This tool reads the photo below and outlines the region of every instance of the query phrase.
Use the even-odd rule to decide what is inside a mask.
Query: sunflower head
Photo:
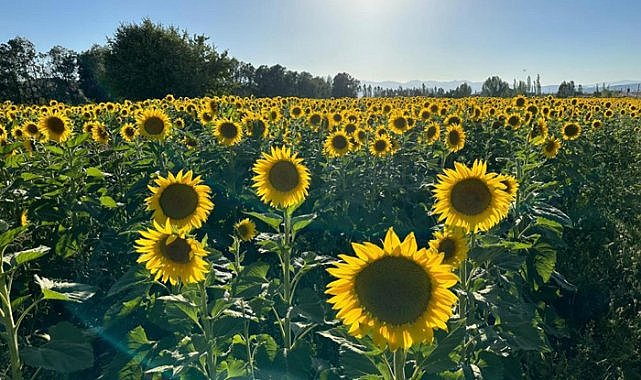
[[[543,143],[542,148],[543,153],[546,158],[555,158],[558,153],[561,146],[561,142],[556,138],[554,137],[550,137]]]
[[[170,132],[172,125],[168,115],[162,110],[154,108],[144,109],[137,119],[138,127],[138,131],[140,135],[150,139],[163,140]]]
[[[575,140],[579,137],[581,130],[581,128],[579,124],[575,122],[568,122],[563,125],[562,129],[563,139],[566,140]]]
[[[429,249],[443,255],[443,263],[456,267],[466,258],[469,250],[468,242],[463,229],[454,227],[447,227],[442,231],[435,232],[433,239],[429,243]]]
[[[519,187],[518,182],[514,176],[501,174],[497,177],[504,186],[503,191],[509,195],[511,200],[516,199],[517,192]]]
[[[495,173],[487,173],[486,163],[479,161],[475,161],[471,169],[462,163],[455,162],[455,169],[445,169],[445,173],[438,175],[439,181],[435,186],[434,194],[436,198],[434,206],[434,213],[439,214],[438,221],[444,221],[448,225],[463,228],[467,232],[487,231],[495,225],[506,216],[509,208],[510,196],[503,190],[504,186]]]
[[[310,180],[310,176],[309,169],[303,165],[303,159],[297,157],[297,154],[293,154],[289,148],[283,146],[280,148],[271,147],[271,154],[263,151],[261,159],[257,160],[253,167],[253,171],[256,175],[253,178],[253,185],[262,201],[276,208],[285,208],[302,202],[307,197]]]
[[[351,145],[349,138],[347,134],[341,130],[337,130],[331,134],[327,137],[324,145],[324,149],[326,153],[331,157],[337,157],[342,156],[349,152]]]
[[[165,224],[154,223],[154,228],[140,231],[141,238],[135,241],[137,251],[141,256],[137,259],[137,263],[145,263],[146,267],[156,279],[165,282],[169,281],[173,285],[181,283],[187,284],[199,282],[205,280],[205,274],[209,272],[209,264],[204,259],[207,253],[199,242],[173,229],[168,220]]]
[[[248,218],[246,218],[234,224],[234,229],[237,237],[243,241],[249,241],[253,239],[256,235],[256,227],[255,223]]]
[[[388,155],[392,153],[392,144],[391,140],[387,134],[379,135],[371,141],[369,148],[370,153],[375,156],[382,157]]]
[[[138,130],[130,123],[127,123],[122,126],[120,130],[120,134],[123,139],[128,142],[130,142],[134,141],[134,140],[138,134]]]
[[[442,263],[443,256],[418,247],[413,233],[408,234],[402,242],[391,227],[387,233],[382,247],[369,242],[351,244],[357,256],[339,255],[340,261],[327,271],[337,279],[329,284],[325,293],[332,296],[328,301],[337,312],[337,316],[348,328],[349,333],[359,338],[368,335],[382,348],[389,346],[390,350],[407,349],[416,344],[432,341],[434,328],[447,329],[446,321],[451,317],[453,307],[457,300],[456,296],[448,289],[456,284],[458,277],[451,272],[452,267]]]
[[[65,113],[55,111],[54,112],[45,114],[40,118],[38,126],[41,134],[49,140],[60,142],[66,141],[71,135],[72,129],[71,122]]]
[[[155,181],[157,187],[149,186],[152,193],[146,200],[148,210],[153,210],[153,214],[154,220],[163,225],[167,222],[179,229],[184,231],[188,231],[193,228],[199,228],[206,219],[214,206],[210,198],[211,187],[202,184],[202,180],[200,176],[194,178],[191,170],[185,173],[181,169],[176,176],[170,172],[166,178],[159,176]]]
[[[451,124],[453,125],[448,126],[446,130],[445,137],[445,141],[446,145],[451,152],[457,152],[464,148],[466,135],[463,129],[460,125],[456,124]]]
[[[97,142],[102,144],[106,144],[108,142],[109,138],[109,133],[107,128],[104,124],[100,123],[96,123],[92,129],[91,133],[92,137],[93,140]]]
[[[427,145],[431,145],[435,142],[440,138],[440,127],[439,123],[435,122],[431,122],[425,126],[424,132],[426,141]]]
[[[240,124],[234,122],[228,119],[221,119],[216,122],[214,128],[214,135],[221,144],[228,146],[232,146],[238,144],[241,140],[243,135],[243,131]]]

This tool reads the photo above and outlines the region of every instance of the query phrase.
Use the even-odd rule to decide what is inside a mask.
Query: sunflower
[[[548,128],[547,123],[544,119],[540,118],[532,127],[530,131],[529,138],[530,140],[534,140],[534,143],[538,145],[543,142],[548,135]]]
[[[131,123],[127,123],[122,126],[120,130],[120,134],[123,139],[128,142],[132,142],[136,137],[138,135],[138,131]]]
[[[253,178],[253,185],[262,201],[277,208],[285,208],[302,202],[307,195],[310,182],[310,176],[309,169],[303,165],[303,159],[297,157],[297,154],[292,154],[290,149],[283,146],[280,148],[271,147],[271,154],[264,152],[262,154],[262,158],[255,163],[252,170],[256,174]]]
[[[392,153],[392,144],[390,138],[385,134],[381,134],[383,135],[379,135],[370,143],[369,150],[372,155],[382,157]]]
[[[426,142],[428,145],[432,145],[435,142],[440,138],[440,125],[436,122],[431,122],[425,126],[424,133],[425,131]]]
[[[521,120],[520,116],[516,114],[513,114],[508,117],[507,117],[505,126],[506,128],[510,128],[515,130],[519,128],[521,125],[523,121]]]
[[[169,134],[172,125],[168,116],[164,111],[154,108],[148,108],[141,113],[137,119],[139,134],[145,137],[158,140],[162,140]]]
[[[310,125],[311,125],[312,129],[318,129],[321,125],[323,121],[323,118],[320,112],[313,112],[308,116],[307,121]]]
[[[28,121],[22,125],[22,129],[25,135],[30,138],[39,139],[41,134],[39,128],[37,124],[31,121]]]
[[[579,137],[581,130],[581,128],[579,124],[574,122],[568,122],[563,125],[562,129],[563,139],[566,140],[575,140]]]
[[[514,176],[501,174],[497,177],[505,187],[503,191],[509,195],[511,200],[516,199],[517,192],[519,187],[518,182]]]
[[[28,211],[29,210],[25,209],[21,212],[20,217],[20,226],[25,227],[29,225],[30,223],[29,219],[28,218]]]
[[[228,119],[220,119],[215,123],[214,130],[214,135],[222,145],[231,146],[238,144],[241,140],[243,135],[242,129],[240,125]]]
[[[445,140],[447,148],[452,152],[457,152],[464,148],[465,142],[465,136],[466,138],[465,132],[461,126],[457,124],[453,124],[448,126],[446,130],[445,136]]]
[[[462,227],[468,232],[487,231],[495,225],[506,216],[509,208],[510,196],[504,191],[505,187],[495,173],[486,173],[486,163],[476,160],[471,168],[455,161],[455,169],[445,169],[445,174],[438,174],[439,181],[435,186],[434,194],[436,198],[433,211],[439,215],[438,221],[445,220],[447,225]]]
[[[92,129],[92,132],[91,132],[93,140],[100,143],[105,144],[108,142],[109,138],[109,133],[106,126],[104,124],[100,123],[96,123]]]
[[[397,134],[402,134],[406,132],[410,127],[407,119],[404,115],[402,111],[398,110],[391,113],[389,118],[388,125],[389,129],[393,132]]]
[[[256,114],[249,114],[243,118],[243,124],[244,124],[248,134],[249,135],[255,138],[266,138],[269,132],[268,124],[263,120],[261,116]]]
[[[455,267],[459,265],[467,256],[469,249],[468,243],[463,229],[454,227],[446,227],[443,232],[439,231],[434,233],[434,238],[429,243],[429,247],[432,251],[444,254],[443,263]]]
[[[351,146],[348,135],[344,131],[338,130],[328,136],[325,141],[324,148],[325,152],[331,157],[337,157],[342,156],[349,152]]]
[[[449,289],[457,283],[458,277],[451,272],[452,267],[442,263],[443,256],[427,251],[424,247],[419,250],[413,232],[406,236],[403,243],[390,227],[381,247],[369,242],[351,244],[356,256],[339,255],[342,261],[327,270],[336,280],[328,284],[325,293],[332,296],[328,301],[337,312],[337,316],[348,328],[349,333],[359,339],[369,334],[380,348],[387,346],[393,351],[400,348],[406,350],[416,344],[433,341],[433,329],[438,328],[447,330],[446,322],[452,315],[457,298]]]
[[[234,224],[234,229],[237,236],[243,241],[250,241],[255,237],[256,233],[256,227],[255,223],[248,218],[246,218]]]
[[[210,199],[210,194],[211,190],[209,186],[201,184],[203,182],[200,176],[193,178],[193,173],[190,169],[186,174],[181,169],[175,177],[170,171],[165,179],[161,175],[154,181],[159,187],[148,186],[152,193],[146,200],[147,206],[147,210],[153,210],[153,214],[154,220],[161,224],[165,224],[169,220],[171,224],[182,230],[188,231],[192,228],[199,228],[206,219],[214,206]]]
[[[557,138],[553,137],[549,137],[545,142],[542,147],[543,154],[548,158],[552,158],[556,157],[561,146],[561,143]]]
[[[39,121],[38,127],[42,135],[46,136],[47,139],[59,142],[64,142],[71,136],[72,128],[71,122],[65,114],[55,111],[52,113],[47,113],[42,116]]]
[[[137,259],[137,263],[145,263],[145,266],[157,280],[168,281],[173,285],[181,283],[187,284],[199,282],[205,280],[205,274],[209,272],[208,263],[202,258],[208,254],[198,241],[172,229],[171,225],[168,219],[164,225],[154,221],[154,228],[139,231],[142,237],[135,242],[135,250],[142,255]]]

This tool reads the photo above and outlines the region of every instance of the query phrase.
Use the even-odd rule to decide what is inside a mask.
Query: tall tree
[[[482,86],[481,95],[485,96],[500,97],[506,97],[511,95],[511,91],[508,83],[504,81],[498,76],[493,76],[486,79]]]
[[[93,101],[100,102],[109,100],[110,96],[105,85],[105,57],[108,52],[107,48],[95,44],[92,48],[79,54],[77,58],[79,81],[79,87],[83,94],[89,99]]]
[[[356,97],[357,95],[360,82],[349,74],[342,72],[344,73],[339,73],[334,76],[332,84],[332,96],[336,98],[347,97]]]

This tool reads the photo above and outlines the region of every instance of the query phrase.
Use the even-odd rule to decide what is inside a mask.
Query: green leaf
[[[118,207],[118,205],[114,199],[109,196],[104,195],[99,198],[99,199],[102,206],[109,208],[114,208]]]
[[[41,177],[40,175],[28,172],[24,172],[19,176],[25,181],[30,181]]]
[[[109,290],[106,297],[111,297],[124,291],[128,290],[131,292],[130,288],[134,288],[144,287],[148,288],[151,286],[152,282],[150,278],[149,273],[143,266],[135,265],[130,268]]]
[[[313,214],[308,214],[302,215],[292,218],[292,228],[294,232],[300,231],[310,224],[317,218],[317,214],[315,213],[311,213]]]
[[[437,342],[436,348],[432,351],[423,365],[427,373],[436,373],[454,368],[456,367],[456,363],[451,359],[450,355],[454,350],[457,347],[462,343],[465,333],[465,328],[463,323],[460,323],[451,330],[447,336]]]
[[[92,346],[80,330],[75,327],[68,322],[63,322],[50,329],[51,341],[39,347],[26,347],[21,350],[21,356],[25,364],[33,367],[65,373],[70,373],[93,367],[94,363],[94,355]]]
[[[220,369],[222,370],[221,376],[222,375],[224,379],[234,379],[247,378],[246,376],[247,374],[245,370],[245,362],[241,360],[237,360],[232,358],[228,358],[228,359],[221,363]]]
[[[543,279],[544,283],[548,282],[555,268],[557,258],[557,254],[555,250],[549,245],[544,243],[540,243],[535,246],[536,251],[536,255],[534,258],[534,265],[536,270],[539,275]]]
[[[99,169],[95,167],[90,167],[86,169],[86,175],[92,177],[99,178],[103,178],[105,177],[103,172]]]
[[[18,266],[23,264],[37,259],[43,256],[49,252],[51,248],[44,246],[40,246],[35,248],[14,253],[4,257],[4,261],[8,263],[13,266]]]
[[[12,243],[15,239],[17,237],[26,230],[26,227],[18,227],[6,231],[0,235],[0,250],[4,249],[7,246]]]
[[[41,289],[44,299],[48,299],[82,303],[83,302],[92,297],[95,293],[95,288],[91,286],[83,284],[66,282],[55,281],[35,275],[35,280]]]
[[[269,268],[269,264],[259,261],[257,261],[245,267],[241,272],[234,282],[232,287],[234,296],[248,298],[256,297],[262,290],[267,281],[266,279]]]
[[[60,147],[52,145],[47,145],[46,144],[45,149],[57,155],[63,155],[64,153],[64,152]]]
[[[280,226],[283,221],[282,217],[277,214],[270,213],[266,214],[255,212],[244,212],[244,214],[252,216],[271,226],[274,230],[279,231]]]

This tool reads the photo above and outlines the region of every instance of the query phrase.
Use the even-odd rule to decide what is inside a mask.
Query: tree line
[[[278,96],[293,96],[315,98],[344,97],[357,97],[360,82],[347,73],[337,73],[333,78],[316,76],[304,71],[300,72],[290,70],[278,64],[272,66],[262,65],[257,67],[232,57],[225,51],[220,53],[205,35],[191,35],[174,27],[166,27],[146,19],[139,24],[123,24],[118,27],[114,35],[108,39],[106,45],[95,45],[86,51],[78,52],[59,46],[54,47],[46,52],[38,52],[32,42],[22,37],[16,37],[0,45],[0,100],[9,100],[19,103],[43,103],[52,98],[69,103],[112,101],[125,99],[140,100],[151,98],[161,98],[168,94],[191,97],[228,94],[259,97]]]

